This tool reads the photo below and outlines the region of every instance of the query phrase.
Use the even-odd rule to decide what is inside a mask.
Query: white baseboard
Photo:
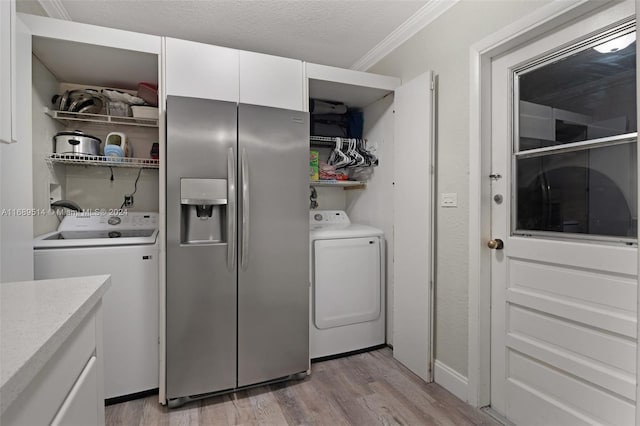
[[[468,400],[467,396],[468,392],[468,379],[450,367],[438,360],[435,360],[434,367],[434,381],[440,385],[460,399],[466,402]]]

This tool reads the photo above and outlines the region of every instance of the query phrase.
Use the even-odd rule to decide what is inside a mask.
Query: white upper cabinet
[[[17,141],[16,132],[16,127],[15,104],[16,100],[15,91],[15,78],[16,74],[15,63],[15,33],[16,23],[15,0],[1,0],[0,3],[0,142],[9,143]]]
[[[165,94],[170,95],[238,102],[239,98],[239,54],[237,50],[188,41],[166,38],[165,45]]]
[[[166,38],[164,55],[165,67],[165,94],[170,95],[211,99],[305,111],[304,80],[303,61],[226,48],[178,39]]]
[[[293,110],[304,111],[305,107],[303,61],[244,51],[240,51],[240,103],[260,105]]]

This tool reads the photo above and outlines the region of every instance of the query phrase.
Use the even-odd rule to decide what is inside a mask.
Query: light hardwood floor
[[[496,421],[482,412],[469,406],[435,383],[427,384],[393,359],[391,350],[387,348],[357,355],[313,364],[311,376],[302,381],[266,386],[194,402],[179,408],[170,410],[157,403],[157,395],[106,407],[106,425],[185,425],[336,425],[500,425]]]

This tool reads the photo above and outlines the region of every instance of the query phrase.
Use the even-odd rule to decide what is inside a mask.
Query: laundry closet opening
[[[311,161],[317,155],[318,177],[310,176],[310,211],[344,211],[352,223],[382,230],[381,269],[373,271],[372,267],[358,266],[371,264],[354,259],[354,279],[380,275],[382,290],[379,300],[380,305],[380,315],[375,317],[384,324],[383,337],[375,342],[392,344],[393,305],[393,259],[384,253],[393,253],[393,152],[394,146],[393,81],[385,82],[387,87],[372,87],[322,79],[308,78],[308,87],[310,118],[310,141]],[[345,159],[336,158],[336,150],[348,155],[350,148],[364,154],[358,165],[344,167]],[[375,301],[354,300],[352,304],[355,310],[372,311]],[[315,315],[313,296],[311,302],[311,316]],[[363,320],[362,324],[366,327],[367,322]],[[310,255],[314,256],[313,246]],[[372,236],[370,231],[365,237]],[[334,168],[330,164],[339,166]]]

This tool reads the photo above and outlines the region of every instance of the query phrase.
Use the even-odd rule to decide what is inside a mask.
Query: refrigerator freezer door
[[[181,178],[227,180],[229,195],[234,193],[237,137],[237,107],[235,103],[169,96],[167,100],[167,229],[167,342],[166,346],[167,366],[166,386],[168,399],[236,388],[236,266],[229,267],[229,261],[235,262],[234,253],[229,252],[229,244],[234,235],[228,231],[229,227],[235,228],[235,200],[226,200],[228,204],[208,207],[218,209],[216,214],[207,216],[205,207],[181,203]],[[218,224],[219,238],[211,241],[185,238],[187,234],[207,226],[207,220],[226,221]],[[186,234],[184,228],[193,220],[193,225]],[[197,214],[193,212],[197,208],[202,210]],[[229,150],[234,158],[229,159]]]
[[[239,150],[241,154],[239,198],[246,201],[240,205],[239,218],[240,263],[238,289],[238,386],[245,386],[294,374],[307,370],[309,357],[308,323],[309,283],[308,160],[309,150],[309,130],[308,115],[302,112],[240,104],[238,114]]]

